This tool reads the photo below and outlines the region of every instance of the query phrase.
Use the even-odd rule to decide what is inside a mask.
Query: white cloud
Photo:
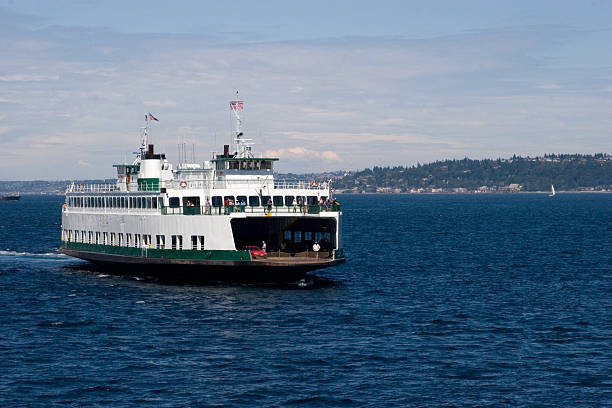
[[[296,146],[298,147],[284,148],[276,150],[268,150],[264,152],[264,155],[268,157],[276,157],[290,161],[294,161],[297,160],[301,162],[308,162],[314,165],[313,160],[317,160],[327,162],[343,162],[343,160],[336,152],[328,150],[320,151],[308,149],[301,146]]]
[[[237,88],[245,102],[244,131],[258,143],[254,147],[285,159],[278,166],[285,171],[305,171],[371,167],[376,164],[407,164],[451,157],[476,156],[495,157],[516,152],[583,151],[583,145],[602,151],[612,150],[607,137],[611,124],[612,103],[605,89],[612,89],[610,80],[601,79],[592,87],[590,71],[552,69],[533,55],[569,37],[565,31],[550,27],[539,30],[499,29],[424,40],[366,39],[238,44],[215,44],[202,37],[157,35],[152,49],[150,37],[82,29],[22,33],[25,40],[38,45],[40,51],[22,50],[13,42],[0,39],[0,107],[0,151],[10,151],[15,172],[29,178],[96,177],[110,175],[112,162],[128,159],[137,146],[145,112],[151,111],[161,119],[151,131],[158,150],[165,147],[170,160],[175,160],[177,140],[196,143],[199,159],[210,158],[208,152],[229,141],[230,116],[227,104]],[[91,164],[87,167],[79,166],[79,161]]]
[[[540,84],[537,84],[535,87],[538,89],[561,89],[561,87],[559,84],[553,83],[544,83]]]
[[[25,74],[20,74],[0,75],[0,81],[5,82],[30,82],[51,81],[58,81],[60,76],[56,75],[30,74],[27,74],[23,73]]]

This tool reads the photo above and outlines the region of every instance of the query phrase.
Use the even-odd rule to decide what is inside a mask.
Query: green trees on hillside
[[[520,185],[522,191],[536,191],[549,190],[552,183],[558,190],[599,189],[612,189],[612,156],[600,153],[595,155],[565,154],[553,154],[535,158],[515,156],[509,159],[496,159],[474,160],[466,158],[458,160],[448,160],[409,167],[398,166],[392,167],[377,167],[347,174],[334,181],[334,187],[345,191],[372,192],[382,189],[389,189],[403,191],[441,189],[450,191],[463,188],[469,190],[502,190],[511,185]]]

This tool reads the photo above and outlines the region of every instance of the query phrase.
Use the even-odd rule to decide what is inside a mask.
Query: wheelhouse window
[[[308,196],[307,199],[308,200],[307,203],[309,205],[316,205],[318,204],[318,200],[317,196]]]
[[[288,208],[289,207],[293,205],[293,201],[295,197],[290,195],[291,196],[285,196],[285,204]]]
[[[212,199],[212,206],[215,207],[220,207],[223,205],[223,201],[221,196],[213,196]]]

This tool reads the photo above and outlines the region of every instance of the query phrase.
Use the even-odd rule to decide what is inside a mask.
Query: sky
[[[165,151],[172,162],[177,162],[177,143],[193,146],[199,163],[230,141],[231,120],[228,102],[238,93],[244,102],[243,129],[255,142],[254,150],[260,155],[280,157],[275,169],[281,172],[313,172],[414,164],[456,158],[491,158],[552,153],[612,153],[612,2],[606,1],[344,1],[196,1],[0,0],[0,180],[53,180],[115,177],[112,164],[132,161],[139,144],[145,113],[152,112],[160,121],[152,124],[151,135],[157,151]]]

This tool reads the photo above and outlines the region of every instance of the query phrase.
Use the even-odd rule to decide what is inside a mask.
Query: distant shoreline
[[[550,191],[508,191],[500,192],[496,191],[480,192],[475,192],[417,192],[413,193],[409,192],[401,192],[399,193],[389,192],[336,192],[336,194],[354,195],[502,195],[539,194],[550,194]],[[612,191],[606,191],[596,190],[590,191],[574,190],[558,191],[557,190],[556,195],[565,194],[611,194]]]
[[[391,192],[343,192],[339,191],[334,194],[343,195],[505,195],[538,194],[550,194],[550,191],[517,191],[491,192],[493,191],[485,192],[417,192],[413,193],[409,192],[401,192],[397,193]],[[612,194],[612,191],[607,191],[595,190],[591,191],[575,190],[569,190],[565,191],[557,191],[555,195],[572,194]],[[64,193],[56,192],[20,192],[20,196],[64,196]]]

